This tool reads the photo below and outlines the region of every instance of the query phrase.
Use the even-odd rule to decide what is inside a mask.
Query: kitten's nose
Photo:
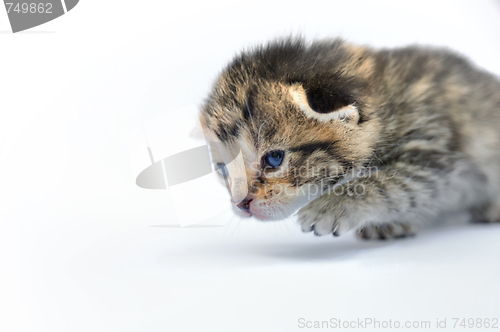
[[[246,212],[249,212],[250,207],[250,203],[251,203],[253,199],[251,199],[245,198],[245,199],[238,203],[237,206],[240,209]]]

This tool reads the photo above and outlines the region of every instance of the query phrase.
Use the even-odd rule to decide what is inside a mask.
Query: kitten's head
[[[205,135],[211,144],[213,160],[220,166],[229,163],[228,170],[231,174],[229,186],[233,199],[239,208],[261,220],[272,220],[285,218],[343,179],[355,169],[361,167],[372,158],[372,149],[377,139],[376,120],[372,115],[370,103],[370,85],[369,78],[373,70],[369,49],[351,47],[339,40],[317,43],[306,46],[302,40],[288,40],[269,44],[238,56],[221,74],[201,111],[201,121]]]

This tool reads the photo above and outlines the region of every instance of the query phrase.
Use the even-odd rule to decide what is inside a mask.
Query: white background
[[[448,46],[470,57],[476,64],[498,75],[500,71],[500,3],[492,1],[246,1],[85,1],[81,1],[71,12],[53,21],[22,33],[11,34],[5,11],[0,10],[0,317],[0,331],[299,331],[298,319],[315,320],[371,318],[382,320],[412,321],[447,319],[448,330],[453,328],[453,318],[500,318],[500,225],[466,225],[464,216],[449,217],[448,222],[404,241],[359,242],[351,233],[339,238],[302,235],[293,221],[265,224],[224,215],[227,227],[179,228],[168,191],[136,188],[129,155],[128,134],[141,123],[168,112],[182,120],[181,108],[200,104],[221,67],[240,49],[283,35],[302,33],[307,39],[340,36],[354,42],[380,47],[420,43]]]

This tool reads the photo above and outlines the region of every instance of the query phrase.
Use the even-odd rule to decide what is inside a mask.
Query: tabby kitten
[[[274,42],[240,54],[222,72],[201,110],[201,120],[205,135],[212,145],[212,156],[219,167],[239,156],[241,163],[228,185],[236,205],[247,215],[262,220],[284,219],[298,211],[298,220],[304,232],[314,231],[316,235],[332,234],[338,236],[353,228],[361,238],[379,238],[402,237],[414,234],[411,225],[450,210],[468,209],[476,221],[492,222],[500,220],[500,83],[494,76],[471,65],[466,59],[446,50],[412,46],[403,48],[378,50],[349,44],[339,39],[307,43],[301,39],[291,38]]]

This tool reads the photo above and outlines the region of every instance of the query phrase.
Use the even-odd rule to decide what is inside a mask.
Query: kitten
[[[243,53],[235,58],[220,75],[202,108],[200,118],[207,139],[211,142],[214,161],[219,165],[230,162],[237,154],[241,159],[240,175],[233,178],[228,185],[237,206],[245,213],[261,220],[283,219],[298,211],[298,220],[304,232],[313,231],[317,235],[333,234],[337,236],[355,228],[361,238],[384,238],[412,236],[415,223],[451,210],[468,209],[476,221],[491,222],[500,220],[500,83],[494,76],[471,65],[466,59],[446,50],[412,46],[403,48],[378,50],[352,45],[339,39],[307,43],[303,39],[288,38]]]

